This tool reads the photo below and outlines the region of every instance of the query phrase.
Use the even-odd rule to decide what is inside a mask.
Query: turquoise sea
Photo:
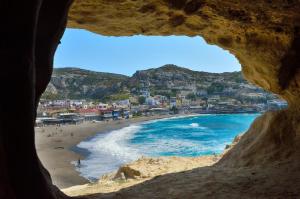
[[[79,143],[74,150],[78,152],[84,152],[86,158],[81,161],[81,165],[78,169],[82,176],[92,181],[99,178],[103,174],[116,170],[120,165],[137,159],[142,156],[184,156],[189,157],[221,153],[224,149],[226,145],[231,143],[235,136],[246,131],[254,120],[259,114],[213,114],[209,115],[200,115],[194,116],[176,117],[165,119],[156,120],[139,124],[134,124],[124,128],[105,133],[99,134],[92,138]]]

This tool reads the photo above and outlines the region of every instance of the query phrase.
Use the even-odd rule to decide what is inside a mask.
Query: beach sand
[[[129,163],[122,166],[116,171],[104,175],[96,182],[83,185],[79,185],[67,188],[61,190],[66,194],[70,196],[87,195],[101,193],[110,193],[117,192],[124,188],[133,187],[136,185],[149,181],[159,176],[186,171],[190,171],[197,168],[202,167],[210,166],[214,164],[221,156],[212,156],[190,157],[142,157],[135,161]]]
[[[78,172],[75,170],[75,166],[71,164],[72,161],[76,161],[80,158],[81,159],[85,158],[71,150],[72,147],[77,145],[82,141],[99,133],[103,133],[122,128],[130,125],[130,124],[157,119],[171,117],[169,114],[165,116],[153,116],[134,118],[129,119],[125,120],[121,120],[105,122],[85,122],[81,124],[75,125],[50,126],[40,127],[36,127],[36,136],[35,136],[37,152],[44,166],[47,168],[51,175],[54,184],[60,188],[66,188],[71,186],[85,184],[89,182],[86,179],[80,176]]]

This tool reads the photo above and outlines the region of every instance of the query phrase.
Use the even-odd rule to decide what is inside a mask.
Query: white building
[[[144,89],[140,90],[140,95],[144,96],[146,98],[150,97],[150,91],[147,89]]]
[[[146,97],[145,103],[150,106],[155,106],[160,104],[161,103],[152,97],[148,97],[147,99]]]
[[[98,105],[98,109],[102,110],[106,110],[110,107],[109,106],[108,104],[99,103]]]
[[[177,105],[177,98],[175,97],[171,97],[170,100],[170,105],[171,109],[172,107],[176,107]]]

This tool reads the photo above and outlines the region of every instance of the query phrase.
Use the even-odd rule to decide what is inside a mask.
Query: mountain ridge
[[[117,100],[119,95],[125,96],[140,95],[142,91],[148,90],[152,95],[165,95],[169,97],[179,94],[186,95],[190,93],[197,95],[203,93],[214,94],[219,94],[223,92],[227,92],[229,93],[235,90],[234,94],[241,92],[264,92],[263,90],[247,82],[243,77],[241,71],[217,73],[213,73],[201,71],[196,71],[171,64],[167,64],[160,67],[136,71],[131,77],[119,74],[92,71],[75,67],[55,68],[50,82],[46,91],[42,97],[46,99],[88,99],[109,100],[113,94]],[[240,88],[242,84],[246,88]]]

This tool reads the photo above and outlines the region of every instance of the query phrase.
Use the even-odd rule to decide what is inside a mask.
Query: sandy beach
[[[142,122],[151,120],[165,118],[173,116],[168,115],[165,116],[153,116],[134,118],[129,119],[125,120],[121,120],[105,122],[99,122],[95,123],[91,122],[85,122],[81,124],[77,125],[50,126],[40,127],[36,127],[36,136],[35,136],[37,152],[44,166],[47,168],[51,175],[54,184],[61,188],[65,188],[76,185],[85,184],[89,182],[86,179],[80,176],[78,172],[75,169],[74,165],[71,164],[72,161],[76,161],[80,158],[81,159],[85,158],[71,150],[72,147],[76,145],[82,141],[99,133],[103,133],[122,128],[130,125],[130,124]]]

